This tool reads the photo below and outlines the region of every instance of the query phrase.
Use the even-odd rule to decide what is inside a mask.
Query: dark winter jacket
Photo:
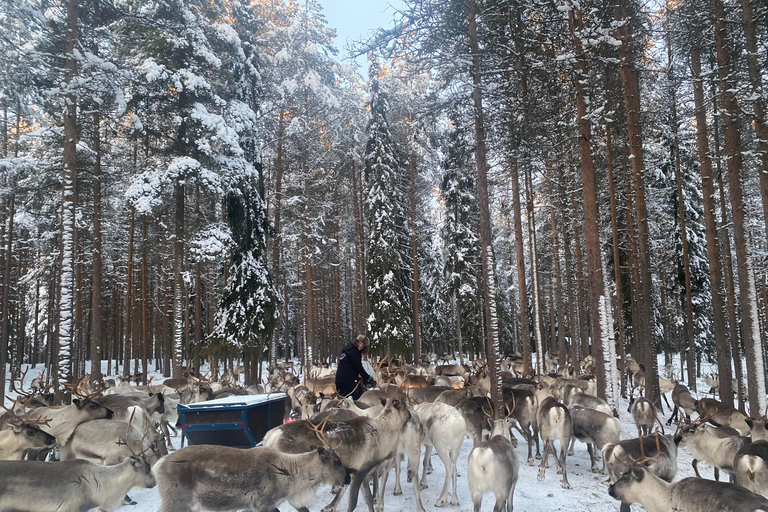
[[[357,343],[351,343],[342,350],[336,374],[336,383],[337,391],[340,395],[345,396],[351,395],[354,389],[355,392],[352,398],[358,398],[364,390],[362,385],[358,386],[358,381],[361,377],[365,383],[374,380],[365,370],[362,365],[362,356],[357,347]]]

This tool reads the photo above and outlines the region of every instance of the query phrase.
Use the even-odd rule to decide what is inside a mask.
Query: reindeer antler
[[[14,392],[21,396],[26,397],[30,397],[33,395],[33,391],[24,391],[24,382],[28,373],[30,368],[28,367],[26,371],[21,372],[21,377],[19,377],[19,370],[11,370],[11,378],[9,384],[9,390]],[[17,387],[17,381],[18,383],[18,390]]]
[[[656,440],[656,454],[651,457],[645,455],[644,448],[644,440],[641,434],[639,437],[640,451],[640,456],[638,459],[634,459],[631,455],[628,454],[629,459],[632,461],[632,465],[639,465],[653,460],[658,459],[661,454],[660,443],[660,438],[658,433],[655,434]]]
[[[51,420],[50,418],[38,417],[40,418],[33,418],[29,416],[26,410],[27,404],[34,398],[30,395],[25,402],[18,398],[12,401],[11,407],[6,409],[9,415],[21,422],[34,425],[43,425],[48,426]],[[17,413],[17,408],[21,415]]]
[[[331,445],[330,441],[325,433],[325,429],[331,417],[329,413],[319,424],[315,425],[310,421],[308,421],[309,425],[315,433],[318,438],[325,446],[334,450],[341,445],[341,441],[334,446]]]

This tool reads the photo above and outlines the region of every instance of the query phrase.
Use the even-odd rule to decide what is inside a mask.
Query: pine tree
[[[404,185],[408,172],[403,164],[391,133],[387,119],[388,103],[387,94],[379,88],[375,63],[372,67],[371,100],[371,118],[367,128],[368,137],[365,154],[366,208],[369,253],[366,265],[368,281],[368,297],[370,313],[367,324],[373,348],[383,351],[388,355],[405,353],[409,349],[411,336],[411,317],[409,272],[410,264],[408,259],[409,243],[405,206],[408,200]]]
[[[470,169],[471,153],[472,148],[468,141],[466,131],[455,121],[455,126],[448,135],[444,143],[445,157],[442,165],[444,172],[441,187],[446,209],[445,222],[442,231],[443,242],[445,247],[445,279],[446,293],[451,299],[455,307],[454,331],[460,343],[457,349],[461,352],[467,347],[471,345],[482,352],[482,319],[479,300],[481,295],[476,277],[480,259],[478,248],[476,198],[476,184]]]
[[[266,261],[266,239],[268,224],[263,201],[259,194],[256,175],[242,177],[227,195],[227,217],[234,244],[228,282],[216,312],[213,331],[209,337],[211,341],[222,341],[229,346],[254,353],[263,349],[270,340],[279,312],[278,292],[273,285]]]

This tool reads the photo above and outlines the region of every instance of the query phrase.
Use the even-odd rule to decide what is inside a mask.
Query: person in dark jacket
[[[336,374],[336,379],[335,381],[338,394],[343,397],[351,396],[355,400],[359,399],[365,390],[365,384],[373,385],[375,382],[374,378],[368,374],[362,365],[362,354],[366,352],[368,339],[363,335],[359,335],[355,341],[351,343],[342,350]]]

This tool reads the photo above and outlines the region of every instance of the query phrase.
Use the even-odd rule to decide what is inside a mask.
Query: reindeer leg
[[[671,407],[665,394],[661,394],[662,397],[668,408],[670,408]]]
[[[401,458],[404,457],[400,454],[395,454],[395,484],[393,494],[397,496],[402,495],[402,489],[400,484],[401,466]],[[383,476],[385,484],[388,474],[388,473]]]
[[[325,506],[322,510],[322,512],[335,512],[341,499],[346,491],[348,486],[345,485],[341,487],[334,498],[331,503]]]
[[[547,460],[549,456],[549,449],[551,442],[549,439],[544,444],[543,454],[541,464],[540,462],[539,470],[537,478],[539,481],[543,481],[545,479]]]
[[[574,453],[575,442],[576,438],[574,436],[571,440],[571,441],[568,448],[568,454],[569,456],[573,456],[575,452]]]
[[[698,471],[697,466],[698,461],[695,459],[693,459],[692,464],[695,474],[698,478],[701,478],[701,476]]]
[[[366,471],[361,470],[361,471],[356,472],[353,478],[349,487],[350,496],[349,497],[349,503],[347,512],[353,512],[356,507],[361,487],[364,482],[366,482],[367,477],[370,470]],[[368,491],[370,494],[370,489]]]
[[[590,456],[591,466],[590,471],[594,473],[597,473],[601,471],[597,467],[595,455],[592,443],[587,443],[587,449]],[[604,462],[603,465],[604,467]]]
[[[675,404],[673,410],[672,414],[668,420],[667,423],[668,427],[672,423],[674,419],[676,419],[678,412],[679,409],[677,404]]]
[[[428,488],[426,477],[428,472],[428,465],[429,459],[431,454],[432,446],[427,444],[425,447],[425,453],[423,463],[423,467],[421,480],[420,484],[422,489]]]
[[[420,451],[415,457],[408,456],[408,473],[411,474],[411,480],[414,490],[416,500],[417,512],[426,512],[423,506],[420,492],[421,488],[421,484],[419,481],[418,472]]]
[[[571,489],[570,485],[567,478],[566,461],[566,452],[565,445],[567,442],[564,445],[561,441],[560,461],[560,465],[562,470],[563,477],[562,482],[562,487],[565,489]]]

